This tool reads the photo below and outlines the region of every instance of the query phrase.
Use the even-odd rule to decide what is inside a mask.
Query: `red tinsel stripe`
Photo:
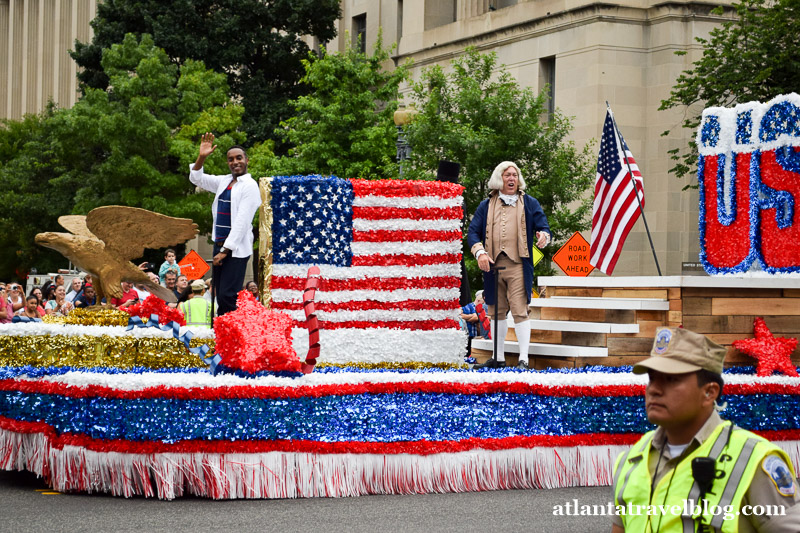
[[[373,230],[369,231],[353,231],[353,242],[416,242],[443,241],[460,241],[462,237],[461,231],[420,230]]]
[[[383,302],[371,300],[367,301],[351,301],[338,303],[326,302],[315,302],[314,307],[316,311],[334,312],[339,311],[389,310],[451,310],[459,308],[459,301],[457,297],[456,298],[444,301],[434,300],[408,300],[397,302]],[[283,301],[279,302],[273,301],[272,308],[276,310],[299,310],[303,309],[303,304]]]
[[[462,194],[464,187],[457,184],[446,182],[399,180],[355,180],[351,180],[355,197],[375,196],[392,197],[416,197],[435,196],[441,198],[453,198]]]
[[[95,439],[83,434],[66,433],[58,435],[50,425],[40,422],[22,422],[0,417],[0,428],[22,434],[42,433],[47,437],[51,447],[58,449],[68,446],[75,446],[101,453],[111,452],[144,454],[165,453],[262,453],[273,452],[329,454],[379,454],[383,455],[402,454],[427,455],[442,453],[456,453],[479,449],[496,451],[520,448],[589,446],[606,445],[631,445],[641,438],[640,434],[589,434],[562,436],[541,435],[529,436],[518,436],[495,439],[472,438],[459,441],[403,441],[387,443],[377,442],[325,442],[302,440],[240,441],[220,441],[190,440],[173,443],[150,441],[111,440]]]
[[[353,219],[372,220],[401,219],[428,220],[461,220],[463,216],[463,212],[461,207],[438,208],[407,208],[385,207],[369,207],[353,206]]]
[[[413,254],[387,255],[373,254],[375,255],[357,256],[353,256],[352,261],[352,266],[409,266],[432,265],[455,264],[460,263],[461,258],[461,254],[435,254],[431,255]]]
[[[644,395],[644,385],[566,386],[562,385],[554,386],[514,382],[452,383],[424,382],[336,384],[290,387],[264,386],[252,386],[202,387],[192,388],[163,385],[136,390],[126,390],[98,385],[75,386],[58,382],[42,381],[0,380],[0,391],[15,391],[28,394],[42,394],[57,395],[74,398],[87,398],[98,397],[120,399],[138,399],[165,398],[183,400],[209,400],[257,398],[264,399],[279,399],[374,394],[433,394],[482,395],[500,393],[578,398],[583,397],[629,397]]]
[[[320,290],[329,292],[362,290],[389,291],[401,289],[459,288],[461,281],[459,277],[451,276],[441,276],[443,277],[420,278],[385,278],[341,279],[321,279]],[[305,278],[284,276],[274,276],[272,280],[272,289],[285,289],[303,291],[305,283]]]
[[[459,324],[456,320],[450,319],[442,320],[379,321],[348,321],[336,322],[320,320],[320,329],[324,330],[343,329],[368,329],[381,328],[411,330],[420,330],[429,331],[443,329],[459,329]]]
[[[723,390],[723,394],[740,395],[767,394],[783,394],[796,395],[800,394],[800,385],[784,384],[771,384],[754,383],[750,384],[725,384]]]

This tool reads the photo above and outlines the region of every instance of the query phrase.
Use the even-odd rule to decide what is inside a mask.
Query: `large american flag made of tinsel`
[[[273,260],[272,292],[273,308],[291,314],[297,328],[303,327],[305,318],[302,305],[302,292],[309,266],[321,268],[321,281],[315,305],[321,333],[322,361],[371,363],[392,362],[458,363],[462,360],[464,339],[458,325],[461,248],[462,186],[443,182],[395,180],[351,180],[319,176],[273,177],[271,189]],[[296,328],[295,345],[299,354],[303,354],[303,333]]]

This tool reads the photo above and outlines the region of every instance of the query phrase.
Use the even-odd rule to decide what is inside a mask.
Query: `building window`
[[[491,10],[502,9],[517,4],[519,0],[490,0],[490,9],[495,8]]]
[[[457,4],[456,0],[439,0],[435,1],[425,1],[424,28],[426,30],[452,23],[456,21],[456,12]]]
[[[403,34],[403,0],[398,0],[397,5],[397,35],[396,39],[398,44]]]
[[[555,73],[556,71],[555,56],[554,56],[539,59],[539,85],[540,91],[546,90],[547,101],[546,106],[546,119],[548,123],[552,119],[555,109]]]
[[[366,13],[359,15],[352,18],[352,31],[353,47],[362,53],[366,53]]]

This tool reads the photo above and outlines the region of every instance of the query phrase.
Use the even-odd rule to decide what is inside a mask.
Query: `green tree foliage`
[[[0,214],[0,228],[19,228],[19,231],[1,231],[5,249],[18,249],[17,263],[24,271],[33,266],[43,270],[40,260],[50,254],[33,243],[33,235],[43,231],[58,231],[57,217],[66,214],[84,214],[100,205],[123,205],[140,207],[172,216],[191,218],[200,226],[201,232],[209,232],[211,221],[209,214],[212,197],[209,193],[194,194],[195,188],[188,180],[188,167],[197,157],[197,138],[204,131],[216,133],[218,145],[224,147],[244,142],[244,134],[238,131],[244,108],[231,102],[225,76],[206,69],[201,62],[188,60],[178,68],[147,34],[139,40],[130,33],[121,44],[114,45],[103,53],[102,67],[110,82],[107,90],[87,88],[83,97],[70,109],[51,109],[39,117],[29,117],[18,123],[8,122],[0,137],[0,178],[7,184],[0,196],[12,209]],[[206,164],[210,172],[228,173],[224,150],[218,150]],[[268,147],[259,152],[271,157]],[[9,271],[0,269],[0,277]]]
[[[291,146],[288,156],[281,158],[278,169],[281,174],[328,174],[346,178],[396,178],[398,170],[396,162],[396,131],[393,120],[393,112],[397,109],[398,87],[408,76],[407,64],[388,71],[383,68],[389,60],[389,50],[384,49],[380,37],[371,56],[350,46],[341,54],[323,52],[319,59],[311,53],[303,62],[306,72],[301,81],[312,89],[311,93],[291,102],[296,114],[282,123],[281,135]]]
[[[505,160],[514,161],[519,166],[527,185],[526,192],[539,200],[549,220],[554,243],[563,242],[576,231],[587,229],[590,200],[586,193],[593,182],[595,159],[590,145],[578,150],[572,141],[567,140],[571,127],[571,120],[557,111],[546,120],[546,96],[544,92],[538,95],[529,89],[520,87],[516,80],[501,66],[498,71],[496,54],[482,54],[473,48],[468,48],[465,55],[452,61],[448,73],[438,65],[425,70],[413,87],[412,97],[419,112],[406,130],[412,151],[409,169],[404,169],[404,176],[430,179],[434,176],[440,159],[461,163],[460,181],[465,187],[464,195],[467,213],[471,215],[482,200],[488,197],[488,180],[495,166]],[[471,254],[466,253],[467,266],[473,279],[477,278],[477,266]],[[548,260],[559,247],[552,244],[543,250]]]
[[[55,228],[58,216],[70,211],[62,211],[69,200],[53,193],[48,182],[61,168],[56,156],[56,147],[51,138],[51,128],[48,121],[56,111],[51,104],[41,115],[27,115],[20,121],[4,120],[0,126],[0,180],[3,184],[0,194],[0,202],[5,207],[0,213],[0,249],[5,250],[0,256],[0,280],[7,281],[14,279],[21,281],[31,266],[38,266],[40,272],[52,271],[59,266],[64,266],[64,261],[58,253],[33,245],[34,236],[46,228]]]
[[[671,154],[675,165],[670,171],[681,177],[692,174],[696,170],[697,151],[693,135],[700,123],[700,109],[709,106],[728,106],[755,100],[764,102],[778,95],[797,91],[800,84],[800,0],[744,0],[734,6],[736,18],[711,31],[709,39],[697,38],[704,50],[703,56],[679,76],[668,98],[661,102],[661,110],[679,107],[687,108],[682,126],[692,131],[692,140],[686,150],[673,150]],[[715,14],[723,14],[722,8],[717,8]],[[682,56],[686,52],[675,52]]]
[[[77,42],[72,56],[82,69],[78,77],[87,87],[104,89],[108,86],[109,78],[101,64],[103,51],[120,42],[127,33],[152,35],[157,46],[163,48],[174,64],[183,64],[188,59],[201,60],[209,69],[226,73],[229,85],[234,95],[239,97],[246,110],[242,125],[252,141],[269,139],[280,121],[290,115],[287,102],[305,92],[297,83],[303,74],[301,60],[308,54],[308,47],[300,38],[310,34],[325,43],[336,35],[334,23],[340,15],[339,0],[172,0],[107,0],[98,3],[97,16],[92,23],[94,34],[91,43]]]

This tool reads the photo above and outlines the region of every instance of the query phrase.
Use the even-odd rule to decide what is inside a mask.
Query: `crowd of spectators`
[[[66,287],[64,276],[58,273],[52,280],[48,279],[40,286],[32,287],[26,298],[23,286],[15,282],[9,283],[0,282],[0,323],[40,319],[46,315],[67,316],[74,308],[86,308],[98,305],[123,309],[146,299],[151,294],[146,284],[133,284],[124,280],[121,285],[123,294],[121,298],[99,299],[90,274],[82,274],[73,278]],[[152,283],[161,285],[174,293],[177,302],[167,304],[172,307],[179,307],[185,314],[190,308],[195,315],[192,320],[193,325],[210,324],[212,298],[210,292],[211,280],[196,280],[190,283],[188,277],[180,272],[180,267],[175,260],[175,251],[170,249],[165,254],[165,260],[156,274],[154,265],[143,263],[140,267],[146,272]],[[242,287],[258,298],[258,286],[253,280]],[[205,305],[198,300],[190,305],[189,301],[195,298],[203,299]],[[21,317],[15,320],[15,316]]]

